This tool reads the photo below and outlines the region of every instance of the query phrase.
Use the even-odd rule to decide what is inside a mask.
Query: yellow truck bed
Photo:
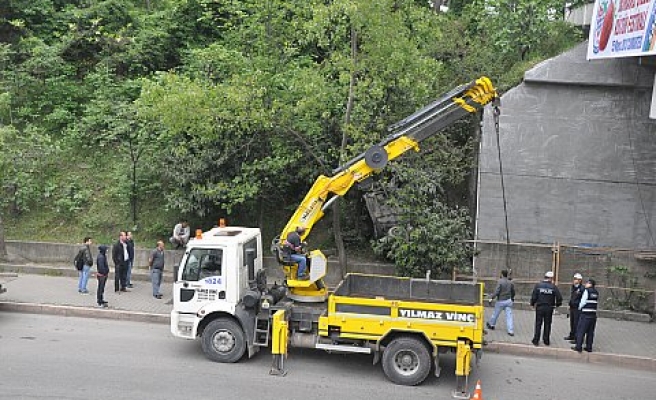
[[[336,339],[357,339],[377,342],[395,332],[415,332],[420,333],[437,346],[457,347],[458,340],[464,340],[470,344],[471,348],[481,349],[483,340],[483,283],[441,281],[358,274],[349,274],[338,286],[328,300],[326,313],[319,320],[319,335]]]

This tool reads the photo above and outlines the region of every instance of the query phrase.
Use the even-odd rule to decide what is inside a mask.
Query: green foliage
[[[604,298],[604,307],[608,309],[633,311],[643,313],[650,313],[652,309],[646,300],[649,298],[648,292],[640,288],[639,279],[627,266],[619,265],[606,267],[606,278],[608,283],[607,292]]]
[[[393,230],[394,234],[383,238],[374,244],[374,250],[376,254],[383,255],[395,263],[397,272],[401,276],[420,277],[425,276],[426,271],[431,271],[439,276],[454,270],[466,271],[473,252],[469,247],[460,241],[468,235],[469,214],[465,211],[451,208],[438,201],[434,200],[420,209],[407,210],[402,213],[401,226]]]
[[[465,14],[472,18],[468,29],[481,34],[488,35],[489,41],[494,47],[508,57],[524,60],[530,52],[537,49],[541,41],[549,35],[551,30],[553,21],[562,17],[558,15],[563,5],[561,0],[476,0],[467,6]]]
[[[42,183],[44,178],[44,171],[47,171],[52,159],[56,154],[57,148],[48,137],[39,132],[32,126],[21,132],[11,126],[0,126],[0,186],[5,193],[0,199],[0,208],[8,207],[13,214],[18,214],[29,212],[43,193]]]
[[[556,1],[513,0],[478,0],[454,2],[453,13],[436,13],[428,2],[415,0],[356,1],[352,0],[176,0],[154,1],[114,0],[83,1],[45,0],[12,0],[0,8],[0,104],[0,171],[2,210],[26,229],[21,234],[57,238],[74,223],[75,237],[97,230],[99,237],[113,238],[117,229],[135,226],[141,234],[163,238],[180,214],[200,222],[230,213],[231,220],[275,225],[262,227],[276,233],[284,224],[278,214],[290,215],[318,174],[331,174],[331,170],[387,135],[386,128],[454,86],[486,73],[503,89],[517,83],[525,69],[575,43],[581,36],[550,10]],[[398,262],[404,274],[421,275],[426,267],[445,271],[465,265],[471,251],[461,244],[469,235],[463,186],[471,164],[470,127],[465,121],[422,147],[422,153],[383,173],[382,183],[395,182],[400,188],[389,201],[402,209],[403,242],[391,237],[381,253]],[[366,242],[366,228],[347,216],[346,237],[354,243]],[[343,207],[349,214],[358,209],[358,196],[348,196]]]
[[[424,154],[415,156],[428,164],[437,166],[433,169],[424,169],[410,166],[403,163],[390,168],[393,172],[393,178],[388,184],[388,205],[398,210],[398,226],[392,229],[392,234],[374,243],[374,251],[394,262],[399,275],[421,277],[429,270],[438,275],[450,273],[454,270],[467,271],[474,250],[464,241],[471,237],[469,211],[457,205],[448,203],[444,187],[451,187],[463,181],[469,164],[466,151],[458,155],[440,149],[449,147],[449,138],[445,135],[440,135],[426,143]]]

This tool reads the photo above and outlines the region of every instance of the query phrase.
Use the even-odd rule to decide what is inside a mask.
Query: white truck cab
[[[243,335],[250,336],[254,318],[248,308],[241,305],[263,268],[262,257],[261,232],[259,228],[231,227],[216,227],[190,240],[186,247],[184,255],[180,263],[173,289],[173,310],[171,314],[171,331],[174,336],[189,339],[195,339],[209,323],[216,319],[232,321],[239,325]],[[258,351],[256,347],[248,343],[249,354]],[[236,338],[226,337],[228,344]],[[232,331],[228,336],[235,335]]]

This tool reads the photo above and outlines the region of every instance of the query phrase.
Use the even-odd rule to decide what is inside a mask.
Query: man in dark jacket
[[[535,308],[536,315],[534,336],[531,343],[535,346],[538,346],[543,323],[544,329],[542,336],[543,342],[546,346],[550,346],[550,336],[553,311],[555,307],[561,306],[562,302],[562,296],[557,287],[552,282],[554,275],[552,271],[545,272],[544,280],[540,282],[534,287],[531,298],[530,305]]]
[[[107,261],[106,252],[108,247],[104,245],[100,245],[98,248],[99,252],[96,262],[97,266],[97,274],[96,274],[98,282],[97,293],[97,301],[98,307],[107,308],[109,303],[104,300],[104,292],[107,279],[110,271],[109,266]]]
[[[580,313],[578,309],[582,294],[585,289],[582,284],[582,275],[579,273],[575,273],[573,279],[573,283],[571,287],[571,293],[569,303],[570,332],[568,336],[564,337],[565,340],[574,341],[576,340],[576,331]]]
[[[112,257],[115,268],[115,292],[127,292],[127,263],[129,259],[129,254],[127,249],[126,236],[126,232],[120,231],[119,240],[113,245],[112,252]]]
[[[486,324],[489,329],[494,330],[495,328],[496,322],[502,310],[505,310],[506,316],[506,326],[508,335],[514,336],[514,329],[512,309],[515,295],[514,285],[508,278],[508,270],[501,270],[501,277],[498,282],[496,289],[489,302],[496,298],[497,300],[492,318]]]
[[[164,254],[164,242],[160,240],[157,244],[156,248],[152,252],[149,258],[149,265],[151,269],[151,280],[152,284],[153,296],[158,299],[162,299],[162,294],[160,293],[160,289],[164,267],[164,263],[165,259]]]
[[[126,241],[129,259],[127,263],[126,279],[127,287],[132,288],[133,286],[131,282],[131,274],[134,262],[135,244],[132,236],[132,232],[128,231],[126,235]]]

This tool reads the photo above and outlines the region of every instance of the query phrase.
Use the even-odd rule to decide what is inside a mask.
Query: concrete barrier
[[[7,252],[10,256],[23,261],[23,265],[12,264],[11,268],[5,266],[4,271],[10,272],[37,273],[44,266],[57,267],[48,272],[42,272],[47,274],[69,276],[78,276],[71,263],[82,244],[71,244],[29,241],[6,241]],[[394,265],[390,264],[368,263],[357,262],[349,265],[349,272],[389,275],[395,275]],[[283,273],[276,260],[273,256],[263,256],[263,264],[269,278],[282,281]],[[136,247],[134,269],[137,273],[148,268],[148,260],[153,249]],[[329,258],[327,275],[325,280],[328,285],[334,285],[342,279],[342,276],[337,259]],[[174,267],[179,264],[184,254],[183,250],[165,250],[165,267],[166,271],[172,271]],[[98,244],[93,244],[92,253],[95,259],[98,252]],[[111,254],[108,254],[110,267],[112,267]],[[170,279],[171,273],[166,273],[165,279]],[[70,274],[66,269],[71,269]]]
[[[74,258],[82,244],[70,244],[46,242],[18,241],[6,241],[6,245],[8,254],[29,263],[49,265],[65,266],[72,265]],[[148,259],[154,247],[150,249],[138,247],[135,248],[135,265],[144,267],[148,265]],[[165,250],[166,258],[170,266],[177,259],[178,263],[182,255],[182,251]],[[94,258],[97,257],[99,244],[94,243],[91,247]],[[104,244],[109,246],[108,255],[110,265],[114,265],[111,261],[111,247],[114,243]]]

